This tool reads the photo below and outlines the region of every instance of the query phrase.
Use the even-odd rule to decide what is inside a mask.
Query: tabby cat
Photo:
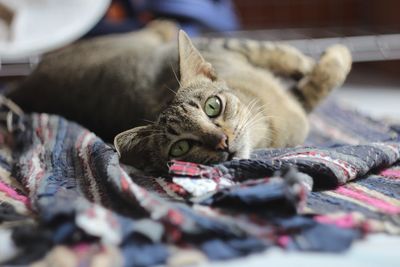
[[[307,135],[309,127],[307,115],[333,88],[342,85],[351,67],[351,55],[345,47],[337,45],[328,48],[317,62],[288,45],[270,42],[232,39],[211,39],[203,38],[191,40],[171,22],[157,20],[143,30],[133,33],[103,37],[82,41],[47,55],[32,74],[7,95],[26,111],[46,112],[59,114],[84,125],[106,140],[113,140],[122,162],[148,172],[162,172],[166,170],[168,160],[175,159],[208,164],[239,158],[248,158],[253,148],[294,146],[302,143]],[[295,78],[296,84],[290,88],[286,88],[278,76]],[[177,45],[175,39],[178,34]]]

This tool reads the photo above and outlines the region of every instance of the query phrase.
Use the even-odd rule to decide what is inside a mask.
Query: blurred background
[[[337,91],[338,97],[375,116],[390,115],[394,117],[400,116],[400,108],[397,103],[400,99],[400,1],[394,0],[111,0],[0,0],[0,76],[2,81],[18,78],[28,74],[40,60],[41,54],[64,46],[79,39],[115,33],[128,32],[142,27],[152,20],[158,18],[168,18],[176,20],[191,36],[205,35],[212,36],[223,35],[256,39],[288,42],[310,55],[316,57],[330,44],[340,42],[348,46],[352,52],[355,62],[353,70],[343,89]]]

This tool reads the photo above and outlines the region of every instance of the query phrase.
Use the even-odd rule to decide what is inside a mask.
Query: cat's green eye
[[[179,157],[184,155],[190,151],[191,146],[188,140],[181,140],[176,142],[171,146],[169,154],[173,157]]]
[[[222,110],[222,103],[220,99],[216,96],[211,96],[213,97],[208,98],[206,102],[205,103],[204,110],[207,116],[211,118],[215,118],[215,117],[219,116]]]

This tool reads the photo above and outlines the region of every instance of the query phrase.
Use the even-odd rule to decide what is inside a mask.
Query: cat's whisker
[[[242,110],[242,111],[245,112],[244,116],[242,117],[247,117],[245,116],[249,115],[247,114],[251,112],[252,106],[256,101],[256,99],[254,99],[248,103]]]
[[[178,83],[181,88],[182,86],[175,71],[173,66],[171,62],[169,63],[172,71],[176,80]]]
[[[271,118],[269,117],[266,115],[265,115],[263,111],[260,111],[258,112],[252,116],[252,117],[249,121],[248,123],[251,124],[254,122],[260,122],[258,121],[264,120],[266,121]]]
[[[244,127],[245,130],[251,129],[253,130],[257,129],[261,129],[262,128],[258,128],[262,126],[258,124],[261,120],[256,120],[258,121],[251,122],[246,124]],[[263,128],[265,129],[266,127],[264,126]]]
[[[259,123],[260,122],[265,120],[265,118],[264,117],[260,117],[258,118],[254,118],[248,121],[246,125],[246,127],[250,127]]]
[[[254,100],[250,101],[246,108],[247,108],[247,111],[251,114],[254,108],[255,108],[258,101],[257,99],[252,99]]]
[[[141,119],[144,121],[150,123],[155,124],[155,121],[148,120],[146,119]]]
[[[252,124],[255,120],[264,119],[264,116],[259,117],[259,115],[263,113],[262,109],[260,112],[259,110],[256,114],[252,114],[252,112],[249,112],[246,117],[247,117],[245,122],[242,126],[243,128],[247,128],[247,125]]]
[[[163,86],[168,89],[170,91],[175,95],[177,95],[177,92],[176,92],[172,89],[166,85]]]
[[[247,122],[251,118],[252,114],[252,110],[256,104],[257,103],[257,99],[253,99],[247,104],[243,110],[244,113],[242,117],[241,115],[241,118],[238,123],[239,127],[238,126],[240,132],[243,129]]]
[[[254,114],[253,114],[251,119],[249,120],[248,125],[254,124],[253,121],[255,121],[258,117],[259,119],[261,114],[261,119],[264,120],[274,119],[275,120],[280,120],[282,119],[276,116],[266,115],[265,114],[265,105],[259,107],[257,112]]]
[[[268,120],[268,118],[266,117],[259,117],[261,118],[252,121],[247,125],[246,126],[247,128],[258,129],[264,130],[268,129],[270,131],[276,131],[276,129],[268,127],[268,122],[267,122],[260,124],[259,122],[263,121],[264,120]]]
[[[238,123],[238,128],[237,128],[239,132],[242,130],[243,126],[247,120],[247,116],[246,115],[248,114],[243,114],[245,115],[240,116],[240,119]]]
[[[254,117],[253,110],[256,108],[260,109],[260,107],[257,107],[258,99],[254,99],[251,103],[250,101],[251,104],[248,111],[249,111],[248,117],[249,116],[250,118]]]
[[[246,124],[250,117],[247,114],[247,113],[243,115],[238,124],[239,125],[238,128],[238,132],[241,133],[245,127]]]
[[[251,128],[253,131],[256,130],[260,130],[265,131],[267,128],[267,124],[263,123],[263,124],[258,123],[264,120],[268,119],[268,116],[264,115],[260,117],[259,114],[262,114],[262,111],[258,111],[260,112],[256,113],[257,116],[255,116],[247,120],[245,124],[240,128],[243,128],[239,131],[240,135],[243,129],[244,130],[246,131]]]
[[[241,131],[246,129],[246,124],[247,126],[248,122],[251,118],[251,114],[249,112],[247,113],[242,117],[244,118],[241,122],[239,129]]]
[[[247,132],[250,127],[253,130],[259,130],[257,129],[263,130],[267,129],[267,126],[263,124],[253,125],[248,124],[250,123],[246,123],[246,125],[243,125],[242,129],[238,130],[236,134],[238,136],[240,136],[244,133],[242,132]],[[266,141],[265,142],[266,144],[270,144],[272,139],[271,140],[271,136],[265,136],[263,137],[257,136],[258,142]]]

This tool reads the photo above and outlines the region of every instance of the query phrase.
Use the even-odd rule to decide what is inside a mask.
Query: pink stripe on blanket
[[[372,232],[371,227],[369,220],[362,217],[361,218],[357,215],[353,213],[348,213],[337,217],[328,215],[319,215],[315,217],[314,217],[316,221],[325,224],[331,224],[335,225],[340,228],[356,228],[360,229],[365,233]],[[354,217],[357,216],[358,218]]]
[[[6,184],[0,181],[0,191],[4,192],[5,193],[10,197],[15,200],[23,202],[26,205],[30,204],[29,203],[29,201],[27,197],[19,194],[11,187],[10,187]]]
[[[352,215],[353,214],[346,214],[346,215],[336,218],[335,218],[328,216],[323,215],[319,216],[316,216],[315,218],[318,222],[323,223],[330,224],[334,224],[339,227],[344,228],[354,228],[358,224],[354,219]]]
[[[381,172],[380,171],[380,175],[382,175],[386,177],[398,179],[400,179],[400,169],[389,169],[385,170]]]
[[[400,207],[398,206],[393,205],[383,200],[382,200],[368,196],[357,190],[353,190],[349,189],[344,186],[340,186],[333,192],[358,200],[364,203],[372,206],[385,213],[394,214],[400,213]]]
[[[289,236],[287,235],[284,235],[280,236],[277,240],[277,244],[282,247],[285,248],[288,246],[291,240]]]

